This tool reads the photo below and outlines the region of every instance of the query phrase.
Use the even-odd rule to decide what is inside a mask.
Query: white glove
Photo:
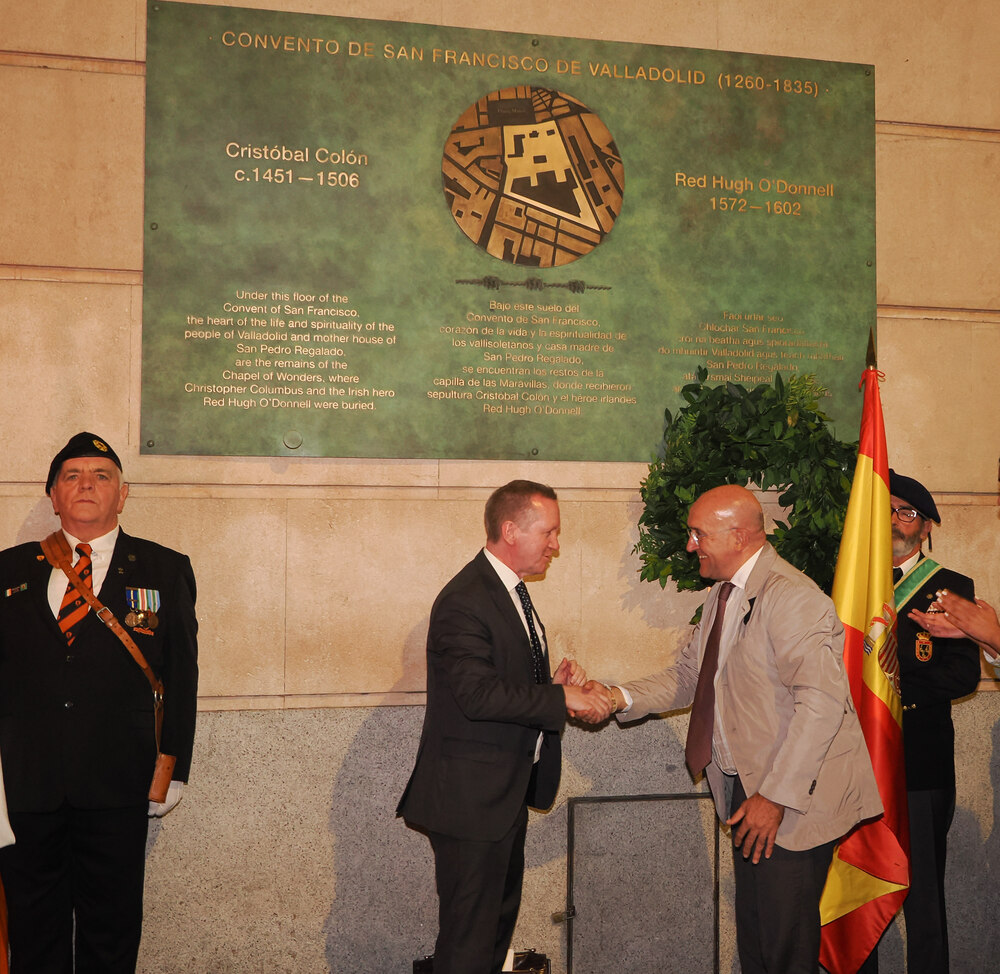
[[[148,809],[148,817],[162,817],[172,810],[181,800],[184,784],[184,782],[177,780],[172,780],[169,785],[165,801],[161,803],[150,801]]]

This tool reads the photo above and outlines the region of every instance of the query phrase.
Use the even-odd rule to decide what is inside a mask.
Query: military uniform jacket
[[[555,799],[561,772],[560,732],[566,720],[565,697],[561,686],[534,683],[529,639],[512,599],[482,551],[441,591],[432,608],[427,645],[427,706],[415,767],[397,810],[409,824],[457,838],[497,841],[510,829],[524,804],[546,809]],[[544,739],[536,769],[534,757],[540,731]]]
[[[80,808],[112,808],[145,803],[156,757],[152,690],[146,676],[116,636],[90,611],[79,627],[71,647],[48,606],[47,591],[51,570],[36,541],[0,552],[0,749],[8,806],[12,812],[47,812],[66,802]],[[163,683],[165,703],[161,750],[177,757],[174,779],[188,780],[195,727],[197,680],[196,586],[190,562],[186,555],[120,531],[99,597],[125,627]],[[159,594],[158,625],[147,633],[126,627],[128,587]]]
[[[907,616],[911,608],[926,611],[938,589],[946,588],[967,599],[974,599],[973,579],[942,567],[927,579],[898,611],[897,632],[903,723],[904,757],[908,790],[955,788],[954,751],[954,730],[951,715],[951,702],[976,690],[980,674],[979,648],[975,642],[966,638],[950,639],[927,637],[917,640],[923,628]]]

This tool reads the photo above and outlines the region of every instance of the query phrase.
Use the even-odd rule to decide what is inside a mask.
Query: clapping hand
[[[952,638],[968,636],[983,646],[991,658],[1000,654],[1000,623],[995,609],[981,598],[971,602],[943,588],[936,593],[936,601],[931,605],[932,612],[925,613],[914,610],[909,613],[909,617],[923,626],[934,636]]]

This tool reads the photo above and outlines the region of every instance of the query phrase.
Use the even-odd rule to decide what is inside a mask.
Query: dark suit
[[[12,956],[17,971],[70,971],[75,913],[76,971],[134,971],[141,927],[147,796],[156,756],[152,692],[147,678],[118,639],[91,611],[79,626],[74,643],[69,647],[46,598],[51,570],[35,542],[0,551],[0,747],[8,806],[17,842],[0,853],[0,870],[9,900]],[[186,781],[190,767],[196,712],[197,656],[194,576],[187,556],[120,531],[99,597],[124,625],[127,612],[126,587],[159,592],[158,626],[148,633],[127,629],[164,685],[165,706],[161,750],[178,758],[173,778]],[[91,896],[68,877],[85,853],[92,862],[98,895]]]
[[[559,733],[567,719],[562,688],[534,682],[528,636],[510,595],[482,551],[441,591],[432,608],[427,646],[427,706],[415,767],[396,811],[411,825],[428,832],[434,849],[440,906],[440,928],[435,954],[435,974],[477,974],[498,971],[506,953],[519,906],[526,806],[545,808],[552,804],[559,785],[561,758]],[[544,732],[540,759],[533,763],[539,732]],[[462,877],[463,865],[475,861],[479,866]],[[476,901],[475,909],[465,909],[470,900]]]
[[[897,634],[903,716],[903,735],[911,840],[911,887],[904,904],[907,934],[908,974],[939,973],[948,971],[948,946],[944,891],[946,841],[955,806],[954,729],[951,714],[951,701],[975,691],[980,675],[979,647],[970,639],[924,639],[918,647],[919,624],[908,618],[909,609],[926,610],[938,589],[946,588],[967,599],[974,599],[973,579],[941,567],[917,589],[904,606],[898,606]],[[897,589],[905,585],[905,576],[897,585]]]

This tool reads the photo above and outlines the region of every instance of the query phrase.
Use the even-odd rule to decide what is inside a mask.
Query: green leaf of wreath
[[[828,427],[829,418],[818,407],[826,392],[813,375],[793,374],[786,382],[776,373],[773,385],[763,384],[748,388],[728,381],[724,386],[706,386],[707,369],[699,367],[696,381],[685,386],[681,394],[686,404],[675,415],[666,409],[662,446],[640,487],[644,508],[639,520],[639,539],[634,549],[642,560],[641,579],[665,585],[672,578],[680,591],[704,589],[696,556],[686,551],[686,520],[688,507],[705,490],[731,482],[780,492],[779,503],[787,509],[787,521],[776,521],[769,539],[779,554],[830,592],[857,453],[857,442],[838,441]]]

